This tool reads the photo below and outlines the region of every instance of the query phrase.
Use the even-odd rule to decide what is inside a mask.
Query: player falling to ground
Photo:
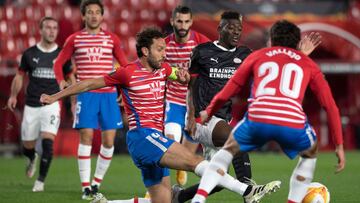
[[[207,170],[201,180],[198,192],[191,202],[204,202],[208,193],[216,186],[231,162],[233,155],[240,151],[249,151],[259,147],[271,140],[278,142],[287,156],[292,159],[300,155],[299,161],[290,178],[290,190],[288,196],[288,203],[300,203],[307,191],[308,186],[312,181],[316,163],[317,145],[316,133],[307,121],[301,105],[307,86],[313,91],[321,105],[325,108],[329,121],[329,128],[336,146],[336,154],[338,161],[336,172],[342,171],[345,166],[345,158],[343,146],[343,139],[339,112],[334,100],[327,82],[319,67],[308,57],[296,49],[300,39],[300,29],[292,23],[283,20],[277,22],[271,27],[270,36],[272,47],[259,50],[249,56],[219,94],[214,98],[206,109],[200,113],[202,122],[207,120],[230,98],[239,92],[249,78],[253,77],[253,82],[248,112],[231,133],[223,148],[214,155]]]
[[[26,98],[24,112],[21,127],[21,139],[23,143],[23,153],[29,160],[26,170],[26,175],[31,178],[35,174],[36,162],[38,155],[35,151],[36,141],[41,138],[42,155],[41,153],[39,176],[34,184],[32,191],[37,192],[44,191],[44,184],[53,156],[53,145],[54,139],[57,133],[60,122],[60,106],[58,102],[43,107],[39,100],[41,93],[53,94],[59,91],[59,87],[56,81],[53,69],[53,62],[61,50],[55,42],[59,31],[57,20],[51,17],[45,17],[40,20],[39,27],[41,38],[39,43],[29,48],[23,53],[18,71],[12,81],[10,97],[7,103],[8,108],[13,112],[17,104],[17,96],[22,87],[25,74],[28,74],[29,82],[26,92]],[[67,75],[71,72],[71,65],[69,61],[60,71]],[[75,81],[74,75],[70,75]]]
[[[80,141],[78,149],[78,161],[79,171],[83,194],[82,199],[90,200],[92,195],[97,193],[99,187],[110,164],[113,155],[114,147],[114,139],[117,129],[123,127],[119,108],[116,101],[117,95],[116,91],[114,87],[106,87],[96,90],[85,92],[77,96],[76,111],[74,122],[74,128],[78,129],[80,134]],[[121,48],[121,43],[118,37],[113,33],[103,30],[100,26],[103,19],[104,9],[103,5],[100,0],[83,0],[80,7],[82,18],[85,23],[85,28],[69,36],[64,46],[55,63],[55,73],[61,88],[64,83],[62,74],[60,68],[65,61],[72,57],[77,67],[77,77],[80,82],[86,79],[95,78],[104,75],[110,72],[114,69],[114,57],[121,65],[125,65],[127,61]],[[94,129],[98,129],[101,126],[102,134],[102,143],[97,160],[96,169],[90,185],[91,169],[91,152]]]
[[[156,29],[150,28],[144,30],[137,34],[136,47],[139,60],[124,67],[118,69],[114,72],[103,77],[83,81],[72,86],[56,94],[50,96],[45,94],[41,96],[40,101],[46,104],[50,104],[64,97],[93,89],[116,85],[121,88],[129,123],[129,130],[127,134],[127,143],[129,152],[135,164],[142,171],[142,179],[150,194],[150,200],[146,199],[136,200],[137,202],[171,203],[171,193],[169,173],[168,168],[177,169],[195,172],[200,177],[208,166],[208,162],[201,157],[196,155],[180,144],[171,139],[167,138],[163,135],[163,116],[164,104],[165,82],[169,79],[184,83],[188,82],[190,78],[188,72],[182,69],[173,68],[164,62],[166,54],[165,51],[166,45],[163,34]],[[225,173],[219,182],[220,185],[247,198],[250,202],[259,195],[263,195],[280,187],[280,181],[274,181],[265,185],[253,186],[242,183]],[[103,197],[95,201],[97,202],[106,201]]]
[[[189,69],[190,57],[193,48],[200,44],[210,41],[207,37],[197,32],[190,29],[192,25],[192,10],[188,7],[179,5],[172,11],[172,15],[170,22],[173,28],[173,33],[169,35],[165,38],[166,44],[166,62],[173,66],[187,70]],[[193,144],[186,139],[181,137],[184,133],[185,121],[185,117],[187,109],[186,106],[187,84],[182,84],[175,81],[168,81],[166,85],[166,109],[164,134],[168,137],[178,142],[182,142],[188,148],[195,152],[198,146],[198,143]],[[176,176],[176,180],[179,185],[185,185],[187,181],[187,175],[185,171],[177,171]]]

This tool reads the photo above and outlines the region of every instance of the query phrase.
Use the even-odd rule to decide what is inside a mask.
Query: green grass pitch
[[[80,183],[77,168],[77,162],[75,158],[67,158],[55,157],[52,164],[45,186],[45,192],[39,193],[35,193],[31,192],[32,186],[35,179],[28,179],[25,175],[25,158],[21,157],[11,159],[0,158],[0,203],[55,203],[74,202],[83,203],[88,201],[80,200]],[[334,168],[336,161],[335,153],[320,153],[318,160],[314,181],[324,183],[328,188],[331,195],[331,202],[336,203],[360,203],[360,151],[346,152],[347,164],[345,170],[339,174],[334,175]],[[109,199],[131,199],[134,195],[143,196],[145,189],[142,183],[139,170],[133,164],[129,156],[124,155],[114,157],[111,165],[100,190]],[[282,154],[266,153],[250,153],[252,163],[253,177],[258,183],[264,183],[268,181],[277,179],[282,181],[282,187],[278,192],[264,198],[263,203],[285,203],[287,198],[289,178],[293,168],[296,164],[297,160],[290,160]],[[229,203],[242,202],[242,198],[238,195],[228,191],[222,191],[210,197],[207,202],[212,203]],[[200,181],[195,175],[191,174],[188,184]],[[94,171],[95,161],[95,156],[92,160],[93,170]],[[229,173],[233,174],[232,169]],[[173,175],[171,180],[174,182]]]

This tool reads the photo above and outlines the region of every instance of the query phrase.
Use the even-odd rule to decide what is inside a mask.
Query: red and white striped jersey
[[[131,63],[124,67],[118,69],[114,72],[104,76],[104,79],[107,86],[112,86],[116,85],[123,91],[121,91],[129,124],[129,129],[140,128],[151,128],[163,132],[164,108],[165,82],[172,71],[172,69],[169,64],[165,63],[162,64],[162,68],[151,72],[143,67],[139,60],[135,62]]]
[[[72,55],[76,66],[77,80],[80,81],[87,79],[99,77],[107,74],[113,70],[115,62],[114,60],[114,56],[121,65],[126,65],[127,61],[122,50],[121,51],[120,39],[114,34],[110,32],[102,30],[97,34],[89,34],[86,30],[82,30],[71,35],[66,41],[64,47],[55,61],[54,68],[57,79],[59,81],[63,79],[62,73],[57,72],[58,67],[62,67],[62,63],[67,60],[68,60]],[[91,91],[93,92],[115,92],[115,87],[106,87],[104,88]]]
[[[335,143],[340,144],[343,142],[341,125],[339,112],[328,84],[325,79],[319,67],[308,57],[299,51],[290,48],[282,47],[272,47],[259,50],[248,56],[223,89],[213,100],[206,110],[210,116],[217,110],[222,103],[241,90],[248,79],[252,76],[254,80],[251,91],[252,96],[248,110],[248,119],[256,122],[267,123],[295,128],[303,128],[306,121],[306,117],[302,108],[302,104],[305,92],[308,86],[310,87],[320,103],[326,110],[329,121],[329,128]]]
[[[175,35],[171,34],[165,38],[166,44],[166,60],[171,66],[181,68],[188,70],[189,68],[190,58],[193,48],[199,44],[204,43],[210,41],[207,37],[197,32],[190,30],[190,36],[189,40],[185,43],[179,43],[175,41]],[[178,82],[174,81],[167,81],[166,97],[166,101],[186,106],[187,84],[182,84]]]

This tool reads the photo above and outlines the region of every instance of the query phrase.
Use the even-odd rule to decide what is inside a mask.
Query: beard
[[[151,68],[152,67],[154,69],[160,69],[161,67],[161,63],[160,61],[156,61],[153,57],[150,56],[147,61]]]
[[[176,35],[182,38],[186,36],[187,36],[188,32],[189,34],[189,28],[188,30],[182,29],[178,29],[174,28],[174,31]],[[185,31],[185,34],[180,33],[181,31]]]

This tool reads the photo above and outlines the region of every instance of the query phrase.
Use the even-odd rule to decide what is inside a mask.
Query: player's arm
[[[23,85],[23,81],[24,75],[25,73],[19,70],[16,74],[12,81],[11,85],[11,89],[10,96],[7,103],[7,107],[12,111],[14,111],[15,108],[17,103],[17,96],[21,89]]]
[[[24,76],[29,69],[30,71],[30,67],[28,63],[26,62],[28,61],[27,58],[28,52],[25,51],[22,56],[18,70],[15,76],[12,81],[11,86],[10,96],[7,103],[7,107],[13,112],[17,104],[17,96],[21,89],[22,89]]]
[[[79,93],[88,91],[101,88],[106,86],[104,79],[104,77],[100,77],[98,78],[84,80],[80,82],[70,86],[68,88],[64,89],[59,92],[55,94],[51,95],[42,94],[40,100],[41,103],[46,104],[50,104],[58,100],[68,96],[79,94]]]
[[[311,31],[310,35],[306,35],[303,39],[302,38],[298,45],[298,49],[306,55],[310,55],[315,49],[317,47],[321,44],[321,36],[317,31],[316,33],[312,32]]]
[[[335,102],[328,84],[324,77],[319,68],[315,68],[316,72],[312,78],[310,82],[310,87],[316,96],[321,105],[325,110],[327,114],[329,131],[336,146],[336,155],[338,158],[338,163],[336,167],[336,173],[342,171],[345,166],[345,157],[343,145],[343,138],[342,129],[339,110]]]
[[[192,52],[189,70],[190,76],[190,80],[188,85],[187,98],[186,96],[187,112],[187,120],[185,128],[191,136],[195,133],[196,129],[195,112],[195,106],[193,101],[194,97],[193,98],[194,92],[194,85],[198,75],[200,71],[200,66],[201,66],[198,61],[200,57],[199,48],[200,47],[195,47]]]
[[[63,68],[64,64],[70,59],[74,51],[74,35],[71,35],[66,41],[64,46],[55,60],[54,65],[54,70],[55,76],[61,91],[67,85],[65,79],[64,80]]]

